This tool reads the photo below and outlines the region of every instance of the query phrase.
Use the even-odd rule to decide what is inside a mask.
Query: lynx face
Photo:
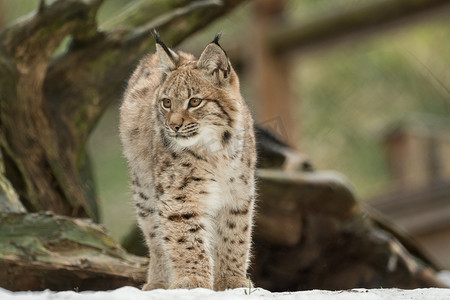
[[[199,86],[192,83],[188,85],[182,83],[192,81],[193,77],[192,72],[184,71],[173,72],[166,80],[158,95],[157,103],[161,120],[165,130],[165,135],[173,141],[175,141],[181,145],[192,144],[196,143],[207,125],[204,119],[206,113],[203,108],[207,102],[200,90]]]
[[[164,129],[163,133],[167,140],[182,147],[187,147],[201,144],[206,146],[216,139],[220,139],[223,129],[232,126],[233,119],[230,114],[238,110],[238,103],[235,92],[239,90],[238,81],[234,79],[235,74],[230,68],[228,59],[222,49],[217,45],[213,45],[214,70],[211,74],[210,65],[211,56],[202,55],[198,61],[184,60],[174,52],[162,52],[160,56],[161,61],[167,60],[174,61],[172,68],[168,70],[161,86],[156,94],[156,104],[159,114],[159,119]]]

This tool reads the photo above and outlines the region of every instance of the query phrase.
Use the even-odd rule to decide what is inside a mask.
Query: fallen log
[[[0,213],[0,287],[13,291],[26,290],[40,290],[49,289],[57,291],[64,290],[106,290],[118,288],[124,286],[140,286],[145,280],[147,259],[129,254],[100,226],[87,219],[73,219],[48,213],[34,213],[30,214],[18,213]]]
[[[254,257],[251,270],[252,278],[256,285],[272,291],[319,289],[342,290],[359,287],[370,288],[407,288],[446,287],[437,278],[433,264],[425,255],[413,256],[410,252],[423,253],[411,240],[407,245],[409,250],[404,247],[394,235],[376,225],[356,201],[349,185],[343,176],[334,172],[284,172],[280,170],[266,170],[262,169],[258,171],[260,197],[256,219]]]

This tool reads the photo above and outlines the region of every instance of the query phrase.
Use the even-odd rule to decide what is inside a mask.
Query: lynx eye
[[[163,107],[168,109],[171,108],[171,100],[167,98],[165,98],[161,100]]]
[[[202,101],[202,99],[198,98],[191,98],[189,102],[189,107],[195,107],[199,106]]]

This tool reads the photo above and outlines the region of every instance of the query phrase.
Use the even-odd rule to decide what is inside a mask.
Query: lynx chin
[[[144,57],[129,80],[121,108],[120,131],[124,154],[128,163],[134,200],[137,212],[139,226],[144,234],[150,257],[147,282],[144,286],[144,290],[160,288],[207,288],[217,290],[249,286],[246,272],[248,268],[255,192],[254,170],[256,161],[255,140],[252,118],[240,92],[239,79],[232,67],[226,53],[219,44],[220,34],[205,48],[199,59],[190,54],[172,51],[163,43],[155,31],[156,53]]]

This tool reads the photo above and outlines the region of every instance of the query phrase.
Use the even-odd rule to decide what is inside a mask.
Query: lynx
[[[166,46],[155,31],[156,53],[144,57],[129,80],[121,108],[120,131],[124,152],[129,168],[132,189],[139,225],[145,237],[150,256],[147,282],[143,287],[144,291],[159,288],[195,288],[199,287],[218,290],[248,286],[247,272],[251,240],[252,221],[255,192],[254,174],[256,159],[255,142],[252,118],[240,92],[239,80],[226,53],[219,44],[220,34],[205,48],[198,60],[191,54],[176,52]]]

